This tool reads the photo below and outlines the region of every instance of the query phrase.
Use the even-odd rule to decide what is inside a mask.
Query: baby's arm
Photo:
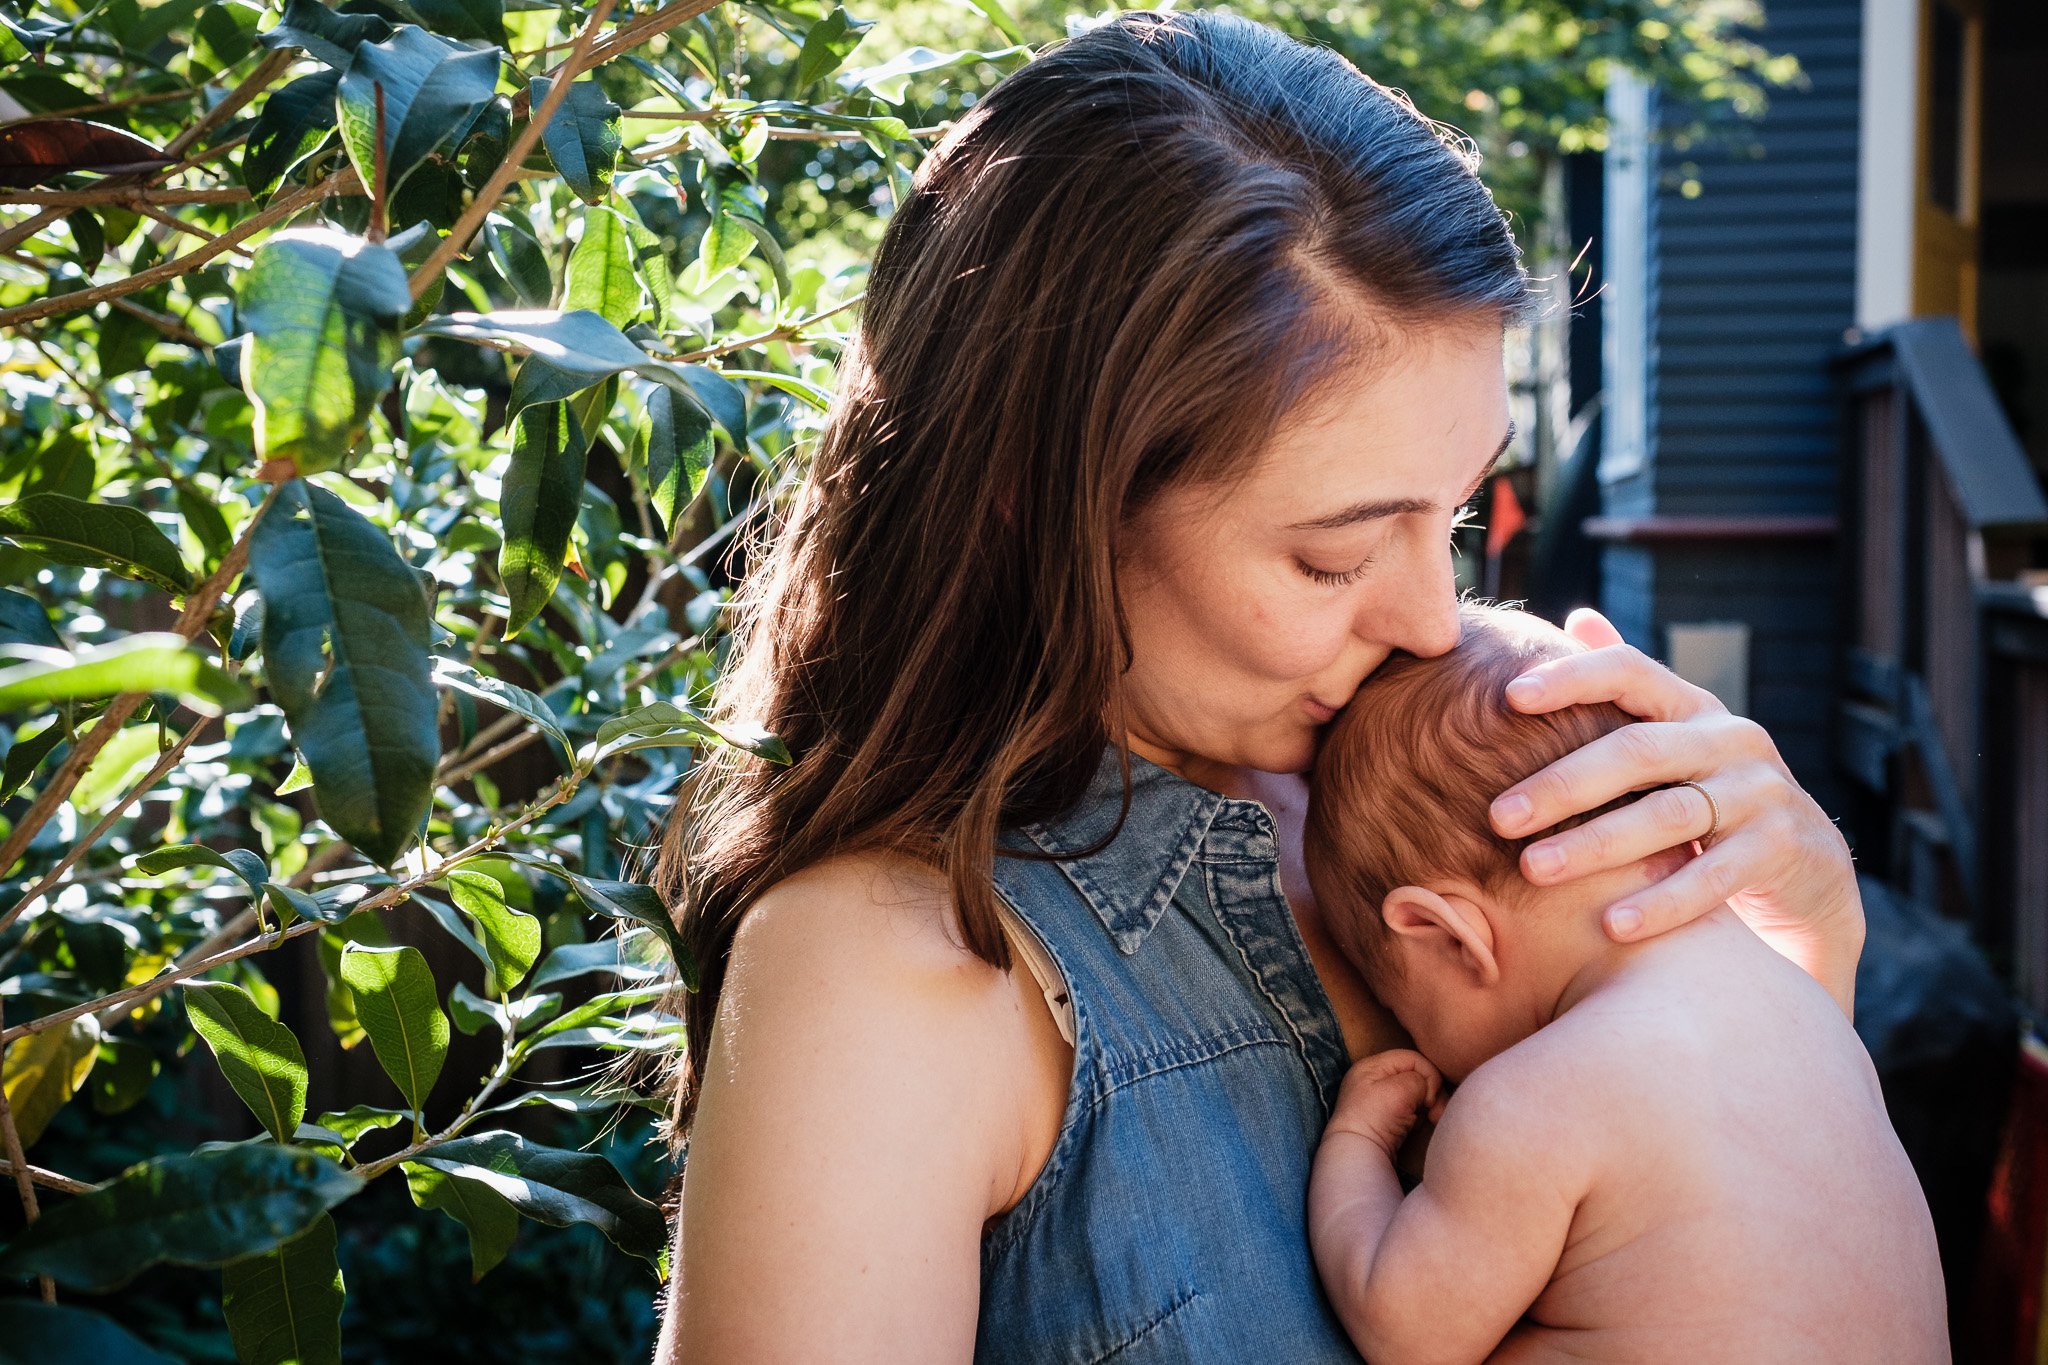
[[[1310,1231],[1318,1271],[1341,1319],[1361,1352],[1376,1365],[1483,1361],[1542,1292],[1560,1259],[1584,1183],[1573,1176],[1577,1151],[1559,1152],[1509,1081],[1478,1071],[1446,1107],[1431,1142],[1424,1182],[1404,1198],[1391,1159],[1422,1107],[1436,1105],[1440,1078],[1432,1066],[1414,1051],[1393,1051],[1368,1057],[1351,1068],[1315,1160],[1309,1196]]]

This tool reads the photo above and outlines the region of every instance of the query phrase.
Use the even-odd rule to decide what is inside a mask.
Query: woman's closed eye
[[[1316,567],[1299,558],[1295,560],[1296,566],[1303,574],[1317,583],[1332,587],[1348,585],[1358,580],[1373,562],[1372,556],[1368,555],[1353,567],[1345,570],[1328,570]]]

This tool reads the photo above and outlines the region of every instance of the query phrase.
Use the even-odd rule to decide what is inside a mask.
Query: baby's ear
[[[1459,971],[1469,974],[1475,984],[1488,988],[1499,983],[1500,973],[1494,954],[1494,937],[1490,920],[1482,908],[1467,896],[1449,891],[1442,893],[1418,886],[1403,886],[1388,893],[1381,910],[1384,921],[1410,950],[1443,957]]]

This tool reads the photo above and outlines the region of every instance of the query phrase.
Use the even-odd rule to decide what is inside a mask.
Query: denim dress
[[[1006,832],[1001,846],[1052,855],[1051,860],[997,856],[996,890],[1049,954],[1070,994],[1075,1061],[1063,1122],[1047,1165],[1020,1202],[984,1227],[977,1361],[1086,1365],[1236,1365],[1245,1362],[1361,1362],[1316,1280],[1306,1229],[1306,1191],[1313,1154],[1349,1059],[1337,1022],[1280,889],[1273,821],[1262,804],[1219,796],[1133,754],[1130,811],[1113,842],[1088,853],[1115,825],[1123,797],[1117,753],[1109,748],[1085,798],[1063,817]]]

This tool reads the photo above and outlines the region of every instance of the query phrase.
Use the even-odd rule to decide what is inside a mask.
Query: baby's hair
[[[1584,821],[1633,799],[1632,795],[1517,840],[1495,835],[1487,816],[1491,802],[1510,786],[1567,754],[1635,719],[1610,702],[1533,715],[1515,711],[1506,703],[1505,684],[1536,664],[1584,650],[1560,629],[1524,612],[1470,601],[1461,606],[1461,639],[1453,650],[1431,659],[1396,653],[1371,675],[1325,736],[1314,771],[1304,853],[1315,898],[1333,937],[1371,984],[1395,969],[1381,908],[1389,891],[1442,878],[1461,878],[1512,902],[1530,889],[1517,867],[1522,848],[1540,836]]]

